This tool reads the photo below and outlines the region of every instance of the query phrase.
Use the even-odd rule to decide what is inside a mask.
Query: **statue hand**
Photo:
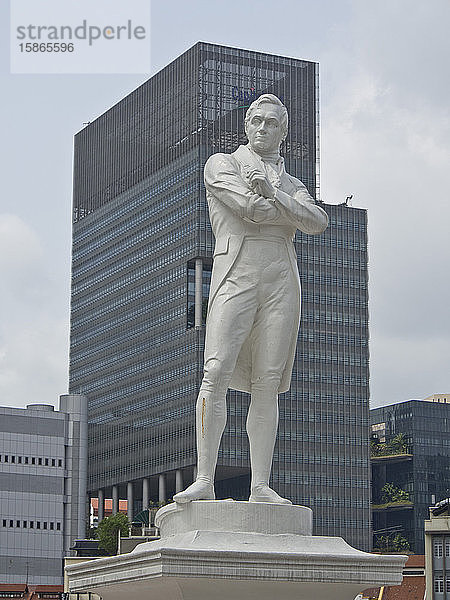
[[[275,189],[264,174],[257,170],[256,170],[249,173],[248,177],[251,186],[255,193],[268,199],[273,199],[275,194]]]

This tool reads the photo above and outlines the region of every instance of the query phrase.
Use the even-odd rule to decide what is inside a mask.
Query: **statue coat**
[[[289,346],[288,359],[280,382],[279,393],[289,390],[300,319],[301,293],[295,249],[293,242],[297,228],[307,234],[319,234],[328,226],[328,215],[314,201],[301,181],[285,172],[283,159],[279,158],[278,173],[268,170],[260,157],[247,146],[241,146],[231,154],[215,154],[210,157],[205,166],[204,176],[211,226],[216,240],[209,298],[207,321],[207,340],[209,328],[214,329],[214,316],[217,293],[238,257],[243,242],[246,236],[283,238],[293,273],[296,287],[296,319],[292,324],[290,340],[285,340]],[[242,346],[230,384],[230,388],[251,393],[251,350],[247,339]],[[268,177],[276,191],[274,200],[268,200],[255,193],[250,184],[249,174],[256,169]],[[207,359],[208,344],[205,346],[205,363]]]

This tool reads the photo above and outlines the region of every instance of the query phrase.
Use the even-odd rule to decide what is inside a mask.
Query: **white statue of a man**
[[[289,390],[300,317],[300,285],[293,239],[297,228],[308,234],[320,234],[328,225],[328,215],[315,203],[302,182],[286,173],[278,148],[287,134],[288,120],[287,110],[276,96],[265,93],[250,105],[245,118],[245,130],[249,143],[230,154],[215,154],[206,162],[204,175],[211,225],[216,239],[206,329],[204,375],[196,405],[197,475],[194,483],[174,496],[175,502],[182,503],[204,499],[215,499],[214,478],[219,446],[226,421],[226,392],[229,387],[251,393],[251,400],[247,420],[251,465],[251,490],[249,502],[291,503],[268,487],[278,423],[278,394]]]

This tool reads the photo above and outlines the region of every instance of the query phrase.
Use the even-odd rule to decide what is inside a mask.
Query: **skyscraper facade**
[[[381,449],[372,456],[373,486],[373,524],[375,532],[397,528],[416,554],[424,554],[424,523],[429,515],[429,507],[449,496],[450,488],[450,406],[447,400],[450,394],[436,394],[422,401],[412,400],[370,410],[370,419],[375,448],[381,443]],[[407,493],[406,501],[389,502],[384,490],[387,483]],[[398,439],[404,439],[404,447],[390,449],[393,440]]]
[[[130,516],[152,500],[165,500],[192,480],[195,457],[194,411],[203,365],[204,325],[214,242],[209,224],[203,179],[203,166],[213,152],[232,152],[245,141],[244,116],[249,103],[263,93],[274,93],[286,104],[290,118],[289,134],[282,147],[287,171],[303,181],[314,198],[318,193],[318,64],[306,61],[199,42],[76,135],[74,168],[73,235],[70,390],[89,397],[89,490],[93,496],[111,496],[116,506],[119,497],[128,497]],[[341,534],[350,542],[364,549],[369,547],[368,364],[367,267],[367,227],[365,211],[351,207],[321,204],[330,216],[330,228],[320,236],[295,235],[303,297],[302,317],[291,389],[280,397],[280,426],[273,467],[272,483],[280,494],[314,509],[316,534]],[[245,425],[248,395],[230,390],[228,400],[228,422],[219,454],[216,489],[219,497],[248,498],[249,462]]]

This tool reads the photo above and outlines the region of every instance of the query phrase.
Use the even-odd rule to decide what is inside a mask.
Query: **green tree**
[[[388,444],[389,450],[395,454],[400,454],[407,453],[408,447],[407,439],[404,433],[398,433]]]
[[[388,536],[382,535],[378,535],[376,538],[376,543],[375,541],[376,547],[377,549],[383,552],[384,551],[388,551],[389,544],[389,540]]]
[[[392,550],[396,552],[407,551],[411,550],[410,549],[410,545],[407,539],[401,535],[400,534],[396,534],[393,539],[392,542]]]
[[[376,456],[380,454],[380,443],[378,439],[379,438],[372,438],[370,441],[370,446],[371,454],[372,456]]]
[[[385,456],[401,454],[408,453],[409,451],[408,439],[404,433],[399,433],[393,438],[388,442],[380,442],[378,438],[373,438],[370,440],[371,454],[373,456]]]
[[[111,555],[115,555],[117,553],[118,543],[118,534],[120,530],[122,537],[129,537],[129,522],[126,515],[122,513],[117,513],[105,518],[99,523],[97,534],[99,542],[99,547],[107,552]]]
[[[392,483],[387,482],[381,489],[382,495],[382,503],[399,502],[410,501],[410,496],[408,492],[396,486]]]
[[[378,535],[375,542],[378,550],[383,553],[396,552],[404,552],[410,550],[410,545],[407,539],[399,533],[392,536],[392,534],[382,535]]]
[[[382,442],[380,442],[378,438],[373,438],[370,440],[371,456],[382,456],[387,454],[386,443]]]

